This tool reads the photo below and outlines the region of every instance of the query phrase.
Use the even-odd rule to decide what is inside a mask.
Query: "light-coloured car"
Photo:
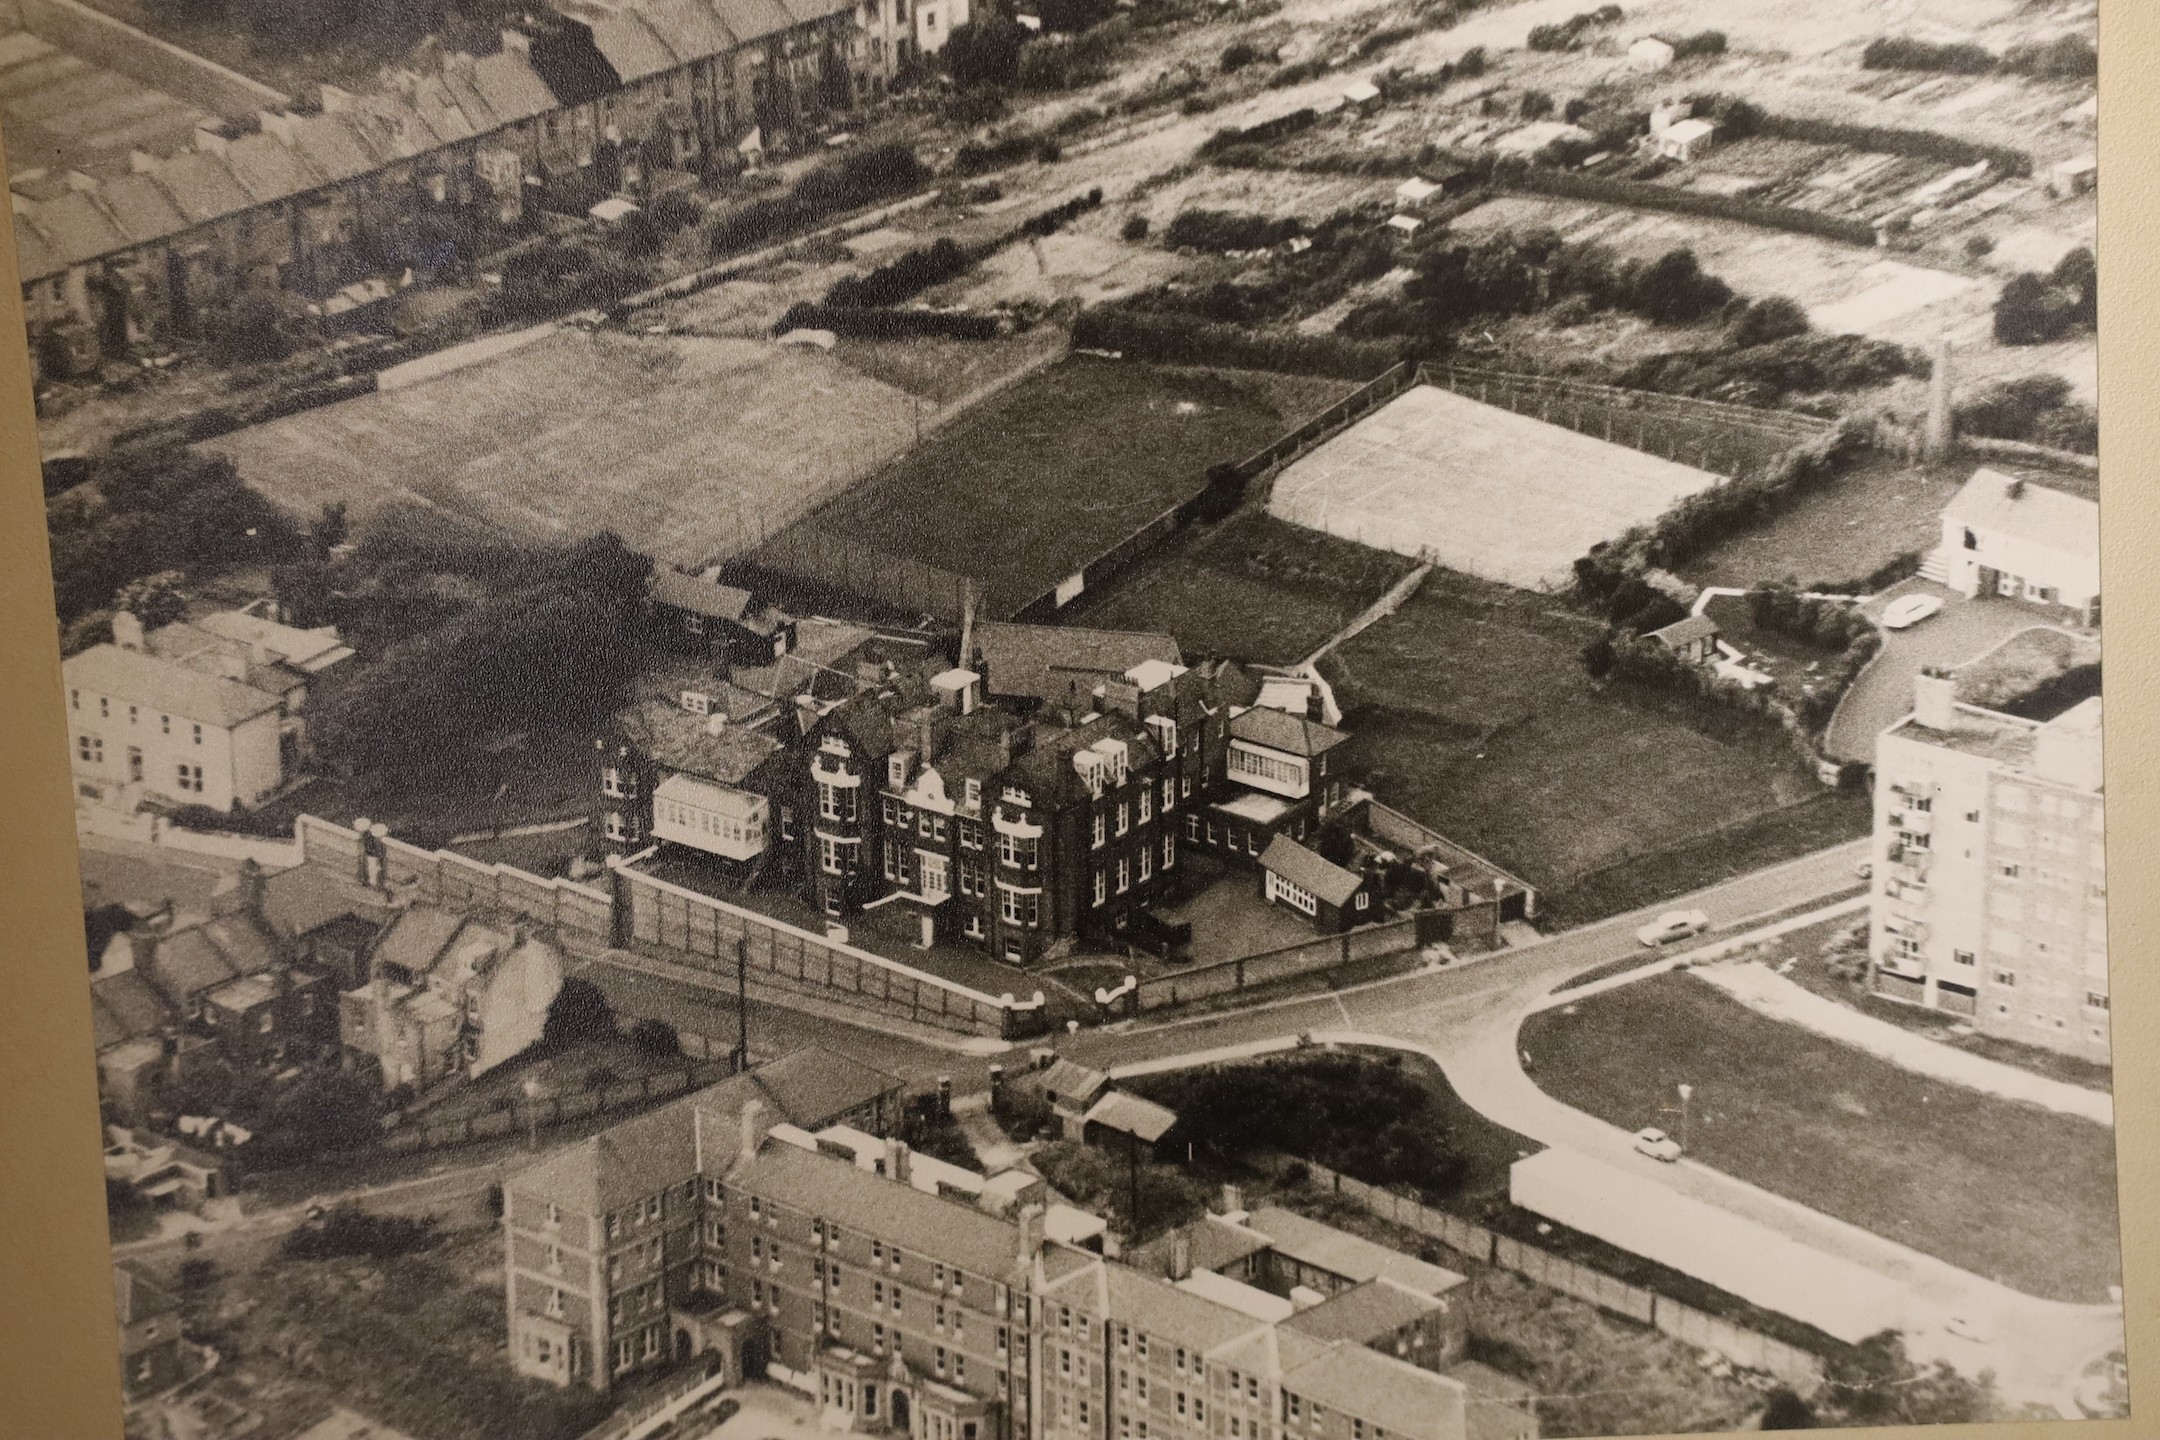
[[[1710,921],[1706,914],[1698,910],[1668,912],[1638,929],[1636,936],[1642,945],[1653,948],[1700,934],[1710,928]]]
[[[1881,622],[1886,629],[1899,630],[1913,626],[1940,612],[1945,607],[1939,597],[1921,594],[1903,596],[1884,609]]]
[[[1662,1130],[1654,1127],[1639,1130],[1633,1138],[1633,1148],[1640,1154],[1668,1163],[1676,1162],[1682,1154],[1681,1147]]]
[[[1864,880],[1872,880],[1874,869],[1872,861],[1861,861],[1855,868],[1856,877]]]

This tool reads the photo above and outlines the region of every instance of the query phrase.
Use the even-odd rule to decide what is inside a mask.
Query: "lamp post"
[[[1681,1102],[1681,1130],[1680,1143],[1683,1153],[1688,1149],[1690,1103],[1693,1087],[1689,1084],[1683,1083],[1676,1086]]]

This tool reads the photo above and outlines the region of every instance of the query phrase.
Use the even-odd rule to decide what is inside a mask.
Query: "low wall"
[[[377,843],[383,878],[392,888],[406,888],[419,900],[455,909],[504,911],[552,929],[569,941],[583,940],[590,945],[605,945],[613,932],[614,897],[608,890],[558,878],[543,878],[504,864],[487,864],[450,851],[425,850],[388,836]],[[296,822],[296,835],[305,863],[320,864],[357,878],[363,875],[364,841],[355,830],[305,814]]]
[[[24,30],[81,59],[136,80],[212,114],[230,117],[264,109],[286,111],[295,104],[291,97],[72,0],[15,0],[14,8]]]
[[[1721,1354],[1734,1363],[1772,1375],[1805,1395],[1823,1383],[1824,1365],[1819,1355],[1744,1327],[1384,1189],[1344,1176],[1316,1163],[1304,1162],[1313,1184],[1349,1197],[1373,1214],[1435,1240],[1471,1260],[1501,1267],[1639,1324],[1652,1326],[1686,1343]],[[1291,1161],[1277,1157],[1268,1163],[1278,1170]]]
[[[1232,960],[1182,970],[1143,981],[1116,1002],[1130,1014],[1172,1007],[1306,975],[1324,972],[1414,949],[1418,944],[1418,919],[1410,917]]]

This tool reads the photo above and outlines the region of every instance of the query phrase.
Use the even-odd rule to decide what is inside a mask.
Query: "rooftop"
[[[142,706],[148,710],[229,730],[255,717],[278,709],[280,697],[232,679],[202,672],[175,661],[106,642],[69,658],[63,665],[67,686]]]
[[[1085,1115],[1086,1123],[1130,1135],[1144,1143],[1153,1144],[1159,1141],[1175,1127],[1178,1118],[1175,1112],[1159,1104],[1126,1092],[1113,1090],[1101,1097]]]
[[[2078,555],[2097,556],[2099,547],[2099,507],[2095,502],[1982,466],[1943,509],[1945,520]]]
[[[1438,1301],[1385,1277],[1356,1285],[1298,1313],[1288,1323],[1313,1338],[1368,1344],[1394,1333],[1440,1308]]]
[[[1287,1321],[1295,1311],[1295,1304],[1287,1299],[1213,1271],[1196,1269],[1189,1277],[1176,1283],[1178,1288],[1269,1324]]]
[[[1436,1296],[1463,1284],[1466,1277],[1272,1205],[1252,1212],[1249,1218],[1250,1227],[1269,1238],[1278,1252],[1305,1265],[1360,1283],[1385,1277],[1418,1294]]]
[[[1006,697],[1029,697],[1053,704],[1069,700],[1084,709],[1096,685],[1151,662],[1167,666],[1182,663],[1178,641],[1166,634],[1101,630],[1076,627],[985,622],[976,626],[973,641],[986,675],[987,694]]]
[[[711,618],[740,621],[753,609],[754,597],[750,591],[689,575],[665,567],[655,569],[650,579],[650,593],[653,602]]]
[[[1234,739],[1295,755],[1310,757],[1319,755],[1350,739],[1346,733],[1307,718],[1263,705],[1257,705],[1240,711],[1229,721],[1229,734]]]
[[[1345,905],[1364,883],[1365,877],[1360,873],[1335,864],[1285,834],[1277,834],[1260,857],[1261,867],[1334,906]]]
[[[783,749],[781,742],[761,730],[736,722],[719,709],[705,715],[685,708],[679,701],[652,699],[635,704],[616,717],[619,730],[660,766],[672,771],[733,786],[746,780],[758,766]]]
[[[1695,614],[1649,633],[1645,638],[1659,641],[1671,648],[1701,640],[1716,638],[1720,632],[1716,622],[1706,614]]]

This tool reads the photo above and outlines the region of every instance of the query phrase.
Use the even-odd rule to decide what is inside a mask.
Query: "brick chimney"
[[[1170,1265],[1168,1278],[1174,1282],[1182,1282],[1192,1275],[1191,1243],[1188,1230],[1182,1228],[1174,1233],[1172,1240]]]
[[[1043,1245],[1043,1206],[1039,1203],[1031,1202],[1022,1208],[1018,1218],[1018,1262],[1023,1267],[1032,1267]]]
[[[911,1149],[905,1142],[894,1136],[888,1136],[885,1140],[884,1171],[886,1178],[901,1184],[911,1184]]]
[[[125,650],[140,652],[145,648],[144,628],[139,618],[130,611],[121,610],[112,615],[111,628],[114,644]]]

